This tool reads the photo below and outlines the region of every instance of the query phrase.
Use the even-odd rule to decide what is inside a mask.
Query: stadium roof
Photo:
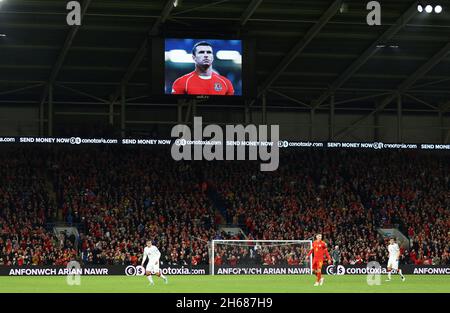
[[[444,111],[450,109],[450,0],[439,1],[445,10],[440,14],[418,14],[417,1],[405,0],[380,1],[382,8],[382,26],[367,26],[367,1],[297,0],[178,0],[175,8],[173,0],[82,0],[83,21],[81,26],[67,26],[66,21],[66,0],[3,0],[0,4],[0,34],[5,34],[0,39],[0,101],[43,101],[47,94],[45,86],[54,82],[55,99],[109,101],[116,98],[122,84],[127,84],[127,97],[138,100],[147,94],[149,78],[146,45],[149,32],[155,34],[164,29],[205,28],[223,28],[256,39],[256,71],[259,94],[266,93],[271,105],[296,106],[311,108],[326,108],[333,94],[337,106],[351,98],[346,107],[377,106],[381,109],[389,105],[396,106],[394,99],[397,92],[404,94],[404,105],[410,108]]]

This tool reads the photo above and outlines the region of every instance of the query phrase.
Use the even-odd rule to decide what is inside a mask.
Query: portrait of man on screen
[[[234,87],[229,79],[219,74],[213,69],[214,53],[212,45],[204,40],[193,45],[192,56],[196,68],[191,72],[180,77],[175,80],[172,86],[172,94],[204,95],[234,95]]]

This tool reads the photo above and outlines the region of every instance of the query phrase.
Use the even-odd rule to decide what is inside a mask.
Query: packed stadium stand
[[[320,231],[331,250],[337,244],[342,250],[342,264],[357,264],[374,260],[384,263],[387,258],[385,239],[376,230],[381,227],[397,228],[410,239],[410,248],[402,249],[401,264],[450,264],[450,160],[447,154],[409,151],[291,150],[282,152],[278,172],[260,172],[258,162],[176,162],[170,159],[166,149],[101,147],[23,147],[11,146],[0,151],[0,265],[65,265],[72,259],[88,264],[138,264],[147,238],[155,240],[162,254],[161,261],[166,264],[195,265],[209,263],[208,242],[214,239],[310,239]],[[255,256],[250,248],[236,246],[217,249],[215,263],[235,265],[252,261],[269,265],[282,264],[296,265],[305,262],[302,249],[283,247],[270,250],[259,250]],[[79,236],[55,234],[52,227],[62,224],[78,228]],[[240,227],[245,235],[231,236],[219,230],[222,224]]]

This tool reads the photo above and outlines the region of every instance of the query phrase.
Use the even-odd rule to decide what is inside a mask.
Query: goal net
[[[312,240],[212,240],[210,252],[211,275],[263,275],[284,274],[289,275],[308,274],[312,274],[312,258],[305,259],[312,246]]]

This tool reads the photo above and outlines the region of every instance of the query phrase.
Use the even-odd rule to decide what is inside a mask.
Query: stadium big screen
[[[164,51],[165,63],[165,94],[228,96],[242,96],[242,44],[241,40],[204,39],[178,39],[170,38],[165,40],[165,47]]]

